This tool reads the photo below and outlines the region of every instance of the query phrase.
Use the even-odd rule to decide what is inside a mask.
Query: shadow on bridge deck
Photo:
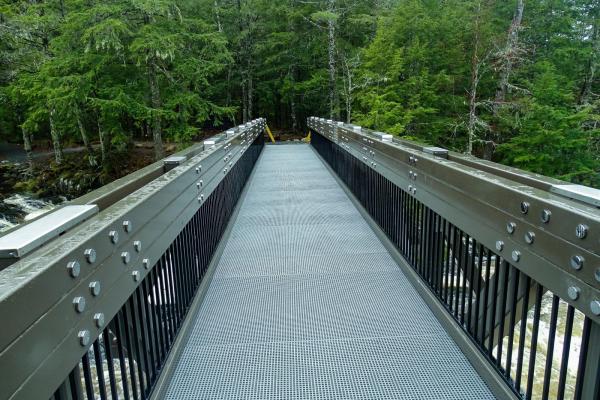
[[[415,290],[347,195],[310,147],[306,145],[266,146],[253,174],[211,284],[193,322],[187,340],[166,387],[166,397],[170,399],[229,398],[267,399],[323,399],[328,398],[395,399],[486,399],[494,396]]]

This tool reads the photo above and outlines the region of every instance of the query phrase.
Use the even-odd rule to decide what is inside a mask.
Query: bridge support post
[[[582,355],[585,351],[585,358],[580,359],[579,371],[585,371],[580,388],[575,394],[575,399],[596,399],[600,398],[600,324],[594,322],[588,319],[585,323],[589,326],[584,326],[583,339],[585,341],[585,336],[588,335],[587,342],[581,349]]]

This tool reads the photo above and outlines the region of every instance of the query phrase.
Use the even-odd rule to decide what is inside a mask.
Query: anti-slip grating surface
[[[419,296],[350,200],[309,146],[303,145],[266,146],[259,161],[215,274],[167,390],[167,399],[493,399],[492,394]]]

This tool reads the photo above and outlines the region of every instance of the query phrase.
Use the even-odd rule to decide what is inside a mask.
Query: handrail
[[[415,284],[430,290],[423,299],[433,299],[429,306],[451,317],[447,330],[462,333],[455,338],[469,359],[485,371],[491,385],[497,388],[508,387],[519,398],[531,398],[536,367],[542,302],[550,299],[549,346],[543,375],[543,397],[547,396],[552,380],[558,383],[558,392],[564,394],[567,380],[569,358],[575,351],[571,343],[575,331],[581,334],[573,397],[577,399],[597,398],[600,394],[599,370],[600,346],[600,210],[595,206],[599,191],[587,189],[582,197],[555,191],[563,182],[438,149],[432,149],[353,125],[312,117],[307,125],[314,134],[311,143],[362,204],[416,278]],[[559,377],[552,376],[554,343],[560,339],[564,342]],[[557,328],[558,315],[567,312],[563,335]]]
[[[402,142],[389,142],[377,141],[370,131],[311,117],[308,122],[309,127],[337,143],[364,163],[402,188],[411,192],[414,197],[435,209],[444,210],[443,215],[491,248],[502,248],[497,250],[508,259],[512,259],[512,252],[518,252],[518,260],[515,265],[594,320],[600,323],[600,315],[592,311],[592,303],[600,300],[600,209],[551,192],[549,187],[559,182],[548,177],[548,190],[539,189],[511,180],[488,171],[503,170],[501,165],[486,162],[487,171],[473,167],[480,165],[473,161],[465,162],[465,158],[453,156],[448,159],[433,156],[415,147],[408,147]],[[574,300],[569,297],[570,288],[578,288],[579,296]],[[577,236],[579,230],[586,231],[581,239]],[[543,181],[543,177],[537,177],[537,181]],[[516,174],[515,169],[511,169],[511,174]]]
[[[99,213],[0,272],[0,314],[7,323],[0,332],[0,368],[3,372],[3,383],[0,387],[0,398],[48,398],[65,378],[102,332],[105,327],[153,272],[168,249],[189,223],[210,199],[210,207],[215,207],[213,198],[223,195],[222,184],[239,185],[244,183],[247,171],[239,171],[238,165],[241,159],[253,163],[256,156],[255,143],[261,144],[265,123],[264,119],[258,119],[219,135],[215,144],[202,144],[182,153],[187,160],[164,173],[162,161],[110,185],[74,201],[70,204],[102,203]],[[233,192],[224,202],[228,204],[236,199]],[[251,149],[252,159],[245,155]]]

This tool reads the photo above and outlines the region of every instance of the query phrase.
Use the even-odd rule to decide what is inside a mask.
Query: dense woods
[[[114,156],[127,154],[134,141],[152,141],[156,159],[164,155],[164,142],[187,143],[207,128],[231,126],[262,115],[277,128],[305,132],[305,117],[315,115],[339,119],[575,182],[600,186],[600,101],[597,96],[600,55],[599,0],[316,0],[312,1],[226,0],[0,0],[0,141],[22,142],[28,155],[38,143],[50,143],[57,166],[64,162],[64,147],[84,146],[88,167],[103,170],[115,165]]]

